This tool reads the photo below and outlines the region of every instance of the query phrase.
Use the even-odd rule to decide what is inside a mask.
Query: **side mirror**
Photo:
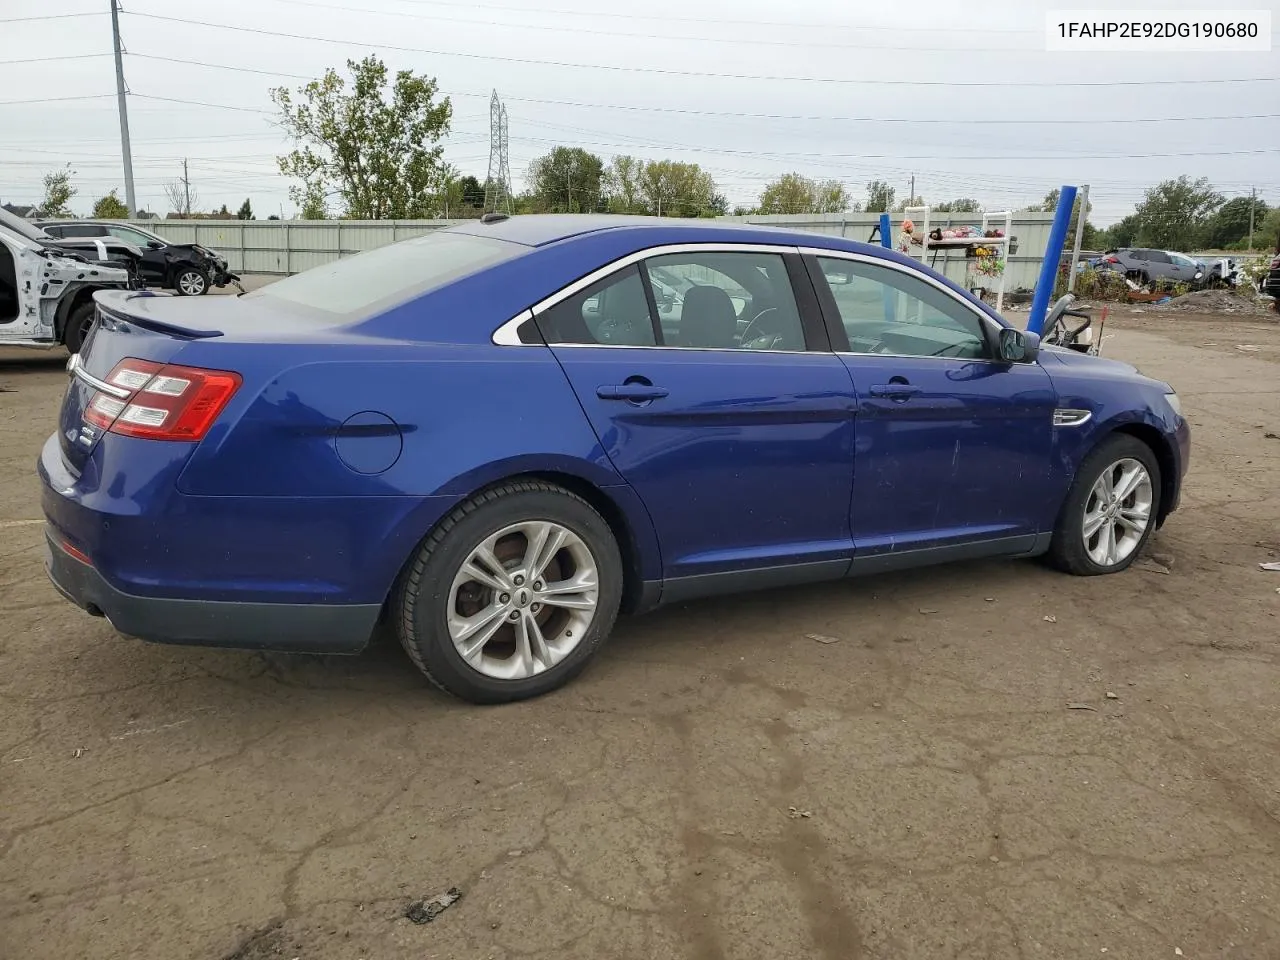
[[[999,355],[1001,360],[1008,363],[1034,363],[1039,353],[1040,338],[1037,334],[1012,328],[1003,328],[999,335]]]
[[[154,240],[149,240],[146,245],[149,250],[159,250],[163,248],[164,244],[158,241]]]

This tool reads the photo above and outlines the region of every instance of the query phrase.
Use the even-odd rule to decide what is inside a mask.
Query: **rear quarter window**
[[[449,232],[437,232],[426,236],[396,243],[304,271],[264,287],[248,296],[288,302],[329,314],[348,316],[371,316],[528,251],[528,247],[496,239]]]

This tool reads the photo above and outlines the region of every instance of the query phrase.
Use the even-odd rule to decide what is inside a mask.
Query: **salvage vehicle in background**
[[[95,312],[93,293],[105,290],[129,290],[135,283],[128,269],[89,260],[77,252],[61,249],[23,231],[9,228],[9,213],[0,209],[0,345],[48,347],[64,344],[73,353],[78,351],[94,320]]]
[[[41,221],[40,226],[55,237],[70,239],[91,239],[114,238],[136,246],[141,252],[139,268],[143,279],[148,285],[168,288],[183,296],[198,296],[206,294],[211,286],[223,287],[230,283],[238,284],[240,277],[229,272],[227,258],[198,244],[176,244],[137,226],[109,221],[81,220]]]
[[[68,239],[53,236],[37,224],[13,214],[0,207],[0,230],[16,235],[41,248],[53,250],[83,261],[106,267],[125,270],[129,274],[131,287],[141,287],[143,283],[140,267],[143,252],[133,244],[115,237]]]
[[[414,663],[438,686],[474,702],[513,701],[549,692],[579,673],[611,632],[616,616],[686,599],[985,557],[1043,557],[1073,575],[1123,572],[1177,505],[1189,455],[1189,429],[1174,389],[1117,361],[1046,345],[925,265],[889,250],[826,235],[653,218],[491,215],[312,269],[243,296],[196,299],[99,292],[99,319],[72,365],[58,424],[38,457],[51,579],[64,596],[125,634],[160,642],[303,652],[358,653],[380,622],[394,630]],[[659,303],[654,276],[692,280]]]
[[[1264,295],[1274,298],[1273,306],[1276,311],[1280,313],[1280,250],[1270,260],[1268,271],[1259,281],[1259,291]]]
[[[1144,286],[1165,282],[1170,283],[1184,283],[1191,287],[1198,286],[1206,276],[1205,266],[1198,261],[1184,254],[1147,248],[1120,248],[1109,251],[1095,262],[1095,269],[1122,273],[1126,278]]]

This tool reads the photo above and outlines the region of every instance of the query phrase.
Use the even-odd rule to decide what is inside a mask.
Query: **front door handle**
[[[650,384],[642,383],[626,383],[615,385],[606,385],[598,387],[596,392],[599,399],[612,400],[623,400],[638,403],[650,401],[667,397],[670,393],[667,389]]]
[[[881,385],[874,385],[869,388],[869,394],[872,396],[904,401],[918,395],[923,391],[921,387],[903,383],[892,383]]]

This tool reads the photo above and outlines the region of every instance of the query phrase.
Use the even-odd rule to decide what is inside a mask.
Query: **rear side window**
[[[92,224],[70,224],[57,226],[48,231],[58,230],[54,235],[64,238],[76,238],[103,237],[107,235],[106,229],[100,225]]]
[[[1146,259],[1150,262],[1167,263],[1171,262],[1168,254],[1163,251],[1150,250],[1145,252],[1147,253]]]
[[[537,324],[548,344],[570,344],[644,346],[656,346],[655,333],[643,283],[637,268],[633,265],[613,274],[555,305],[540,315]]]
[[[377,313],[528,251],[527,247],[495,239],[442,231],[379,248],[290,276],[247,295],[293,303],[326,313],[348,315]]]

